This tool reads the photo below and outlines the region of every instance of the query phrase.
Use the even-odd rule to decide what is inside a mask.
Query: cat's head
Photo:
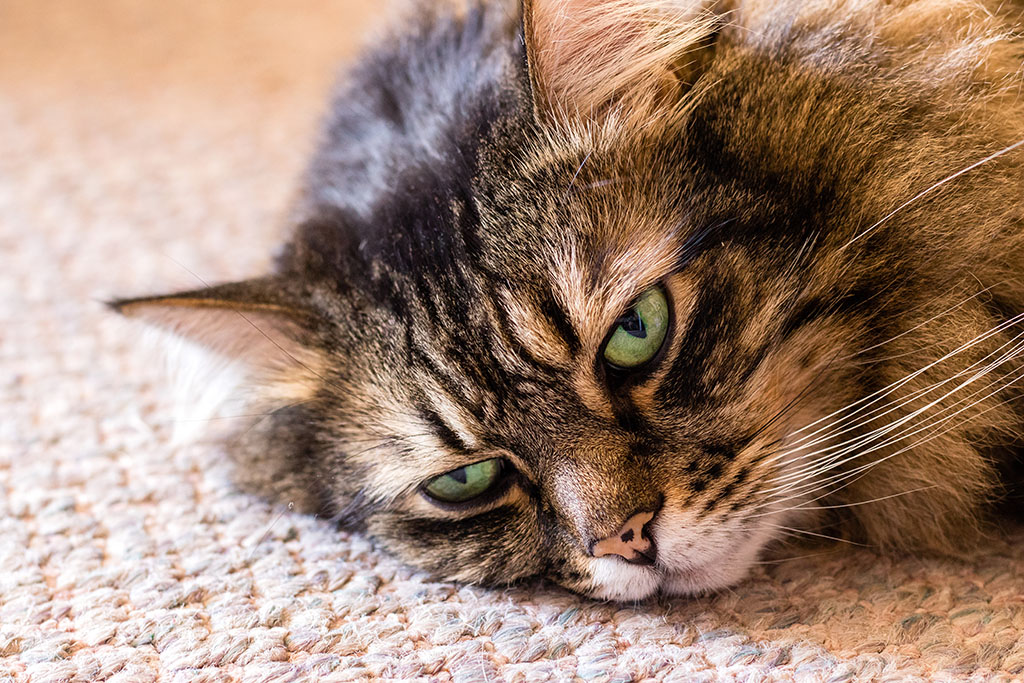
[[[917,238],[863,233],[914,179],[960,159],[960,152],[933,139],[932,124],[943,117],[911,72],[897,83],[884,76],[883,54],[870,55],[864,17],[847,16],[848,35],[828,37],[828,17],[799,7],[714,13],[712,4],[606,0],[533,0],[521,21],[495,9],[419,15],[392,44],[369,53],[339,93],[297,212],[297,226],[271,277],[176,295],[118,302],[118,307],[248,365],[254,402],[273,408],[242,478],[271,480],[266,488],[351,523],[406,560],[449,579],[498,583],[539,575],[592,596],[621,599],[712,590],[735,582],[748,571],[765,545],[814,516],[815,501],[871,474],[840,467],[845,454],[833,450],[830,476],[808,459],[835,439],[827,418],[885,385],[888,375],[852,358],[901,330],[901,313],[932,299],[944,269],[915,270],[912,288],[903,258]],[[918,177],[911,167],[923,149],[932,155]],[[916,207],[891,223],[922,216]],[[919,252],[921,264],[942,255]]]

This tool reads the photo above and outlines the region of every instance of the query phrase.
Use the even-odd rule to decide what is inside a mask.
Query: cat
[[[235,442],[239,486],[356,528],[402,559],[443,579],[500,585],[539,576],[594,598],[620,600],[711,592],[741,581],[767,549],[793,535],[834,535],[900,551],[951,552],[981,537],[996,503],[1008,498],[1020,473],[1024,359],[1024,127],[1020,4],[972,0],[527,0],[418,4],[352,66],[337,89],[289,222],[293,227],[270,275],[188,292],[115,301],[111,306],[246,368],[245,394],[266,413]]]

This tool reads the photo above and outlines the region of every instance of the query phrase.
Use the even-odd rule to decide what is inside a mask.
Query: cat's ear
[[[191,342],[228,360],[237,362],[257,374],[278,374],[301,368],[308,370],[318,356],[313,340],[315,328],[315,316],[273,278],[263,278],[167,295],[117,300],[107,303],[110,307],[127,317],[140,320],[163,331]]]
[[[708,9],[714,3],[695,0],[523,0],[523,28],[535,107],[542,118],[564,122],[579,119],[599,120],[613,113],[632,121],[648,119],[677,104],[699,74],[702,56],[709,46],[720,19]]]

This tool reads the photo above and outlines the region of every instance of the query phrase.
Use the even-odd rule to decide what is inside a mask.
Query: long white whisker
[[[829,430],[836,430],[854,417],[929,369],[942,362],[1000,332],[1004,329],[1024,319],[1024,314],[1020,314],[1014,318],[986,333],[975,338],[937,360],[880,390],[802,428],[794,431],[793,434],[798,434],[810,427],[832,418],[868,399],[875,399],[837,421],[831,422],[811,433],[801,438],[791,442],[792,445],[807,448],[835,437],[836,431],[820,437],[810,443],[802,443],[807,440]],[[975,366],[983,362],[987,356],[960,371],[955,377],[964,374]],[[870,415],[884,409],[886,414],[891,411],[886,410],[886,405],[865,414]],[[926,393],[931,387],[926,387],[914,393]],[[999,351],[1001,347],[988,354],[990,356]],[[1007,342],[1003,346],[1012,343],[1015,338]],[[941,386],[944,382],[937,382],[935,386]]]
[[[967,418],[942,430],[938,430],[915,442],[881,459],[868,463],[848,472],[832,477],[810,492],[795,494],[783,499],[774,501],[776,504],[797,498],[803,495],[810,495],[816,490],[826,489],[826,494],[835,492],[858,480],[867,474],[870,469],[885,461],[922,445],[951,431],[959,428],[974,418]],[[981,412],[979,416],[1006,404],[1013,399],[1009,399],[986,409]],[[853,480],[833,489],[827,488],[832,484],[844,481],[853,478]],[[771,503],[766,501],[765,506]]]
[[[972,295],[930,318],[886,340],[865,348],[842,360],[847,360],[864,354],[877,348],[884,346],[913,332],[928,324],[933,322],[960,308],[974,299],[992,290],[997,285],[991,285]]]
[[[905,496],[920,492],[937,488],[937,485],[929,485],[910,490],[878,497],[866,500],[842,504],[812,506],[807,504],[803,504],[748,516],[747,519],[752,519],[784,512],[795,511],[808,511],[849,508],[861,506]],[[836,490],[830,490],[816,498],[806,502],[811,503],[833,494]]]
[[[935,183],[931,186],[905,202],[874,224],[857,235],[841,247],[840,251],[844,250],[862,238],[873,232],[893,217],[909,206],[951,181],[1024,145],[1024,140],[1021,140],[979,161],[974,163],[959,171]]]
[[[936,429],[964,412],[969,410],[1024,378],[1024,372],[1020,372],[1024,365],[1003,376],[1016,373],[1020,374],[952,414],[931,422],[858,454],[849,460],[863,457],[922,431],[933,430],[930,434],[886,456],[855,468],[826,478],[798,486],[792,484],[772,494],[772,496],[789,495],[785,498],[775,500],[775,504],[806,495],[813,495],[813,491],[822,489],[866,471],[891,458],[918,447],[985,414],[1020,397],[1007,399],[985,409],[977,415],[969,417],[943,429]],[[846,463],[836,463],[833,468]],[[988,386],[998,383],[998,379]],[[770,504],[767,500],[764,505]]]
[[[874,397],[873,401],[844,416],[839,421],[831,422],[809,434],[790,442],[791,449],[773,456],[773,460],[778,460],[800,449],[809,448],[851,430],[845,429],[840,431],[841,427],[862,411],[873,405],[932,367],[982,342],[1024,319],[1024,312],[963,344],[943,357],[878,391],[793,432],[794,435],[838,415],[864,401]],[[854,428],[890,413],[908,401],[925,394],[965,374],[1008,345],[1013,343],[1024,334],[1020,333],[982,358],[951,377],[913,392],[896,407],[882,406],[864,415]],[[880,412],[885,411],[867,421],[862,418]],[[816,435],[818,438],[806,443]],[[818,436],[823,432],[827,433],[823,436]]]
[[[774,528],[778,530],[789,532],[793,534],[808,536],[841,542],[862,547],[869,547],[867,545],[839,537],[829,535],[775,524],[768,524],[765,528]]]
[[[829,469],[833,469],[898,441],[945,420],[941,415],[998,383],[1018,370],[1010,371],[969,395],[929,416],[930,421],[922,427],[916,428],[912,425],[892,438],[874,445],[865,451],[853,452],[861,446],[877,441],[959,390],[980,378],[986,376],[995,367],[1020,354],[1018,349],[1024,349],[1024,344],[1019,344],[1015,350],[973,377],[930,404],[887,426],[873,431],[866,437],[862,437],[837,445],[838,452],[826,458],[817,458],[817,454],[808,454],[801,458],[814,457],[810,464],[795,472],[791,472],[772,479],[767,483],[784,482],[780,485],[765,491],[776,495],[783,495],[799,487],[803,482],[816,477]],[[1003,390],[1020,378],[1015,378],[997,389],[993,393]],[[802,487],[814,486],[816,481]],[[846,457],[851,452],[852,456]]]
[[[819,552],[798,555],[790,557],[785,557],[774,560],[761,560],[752,562],[753,565],[762,565],[767,566],[784,564],[784,563],[817,557],[836,554],[839,549],[832,549]],[[788,534],[789,537],[796,537],[792,534]]]
[[[998,366],[1021,355],[1024,350],[1024,343],[1020,343],[1002,358],[994,362],[937,399],[889,424],[872,431],[865,435],[823,450],[819,454],[835,448],[839,450],[826,458],[817,458],[808,465],[794,472],[787,473],[772,480],[782,482],[798,483],[823,471],[837,467],[880,448],[877,444],[867,451],[855,452],[861,447],[886,436],[947,399],[955,393],[986,376]],[[933,414],[929,418],[938,418],[943,413],[997,383],[1015,370],[989,383],[988,387],[984,387]],[[908,434],[903,432],[883,443],[883,446],[903,438]],[[784,484],[768,491],[785,488],[790,484]],[[845,457],[853,451],[853,456]]]

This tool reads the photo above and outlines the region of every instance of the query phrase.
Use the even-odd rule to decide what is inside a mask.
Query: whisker
[[[837,451],[826,458],[817,458],[808,465],[794,472],[790,472],[774,479],[780,481],[802,477],[805,473],[819,470],[822,462],[831,466],[834,462],[863,445],[884,437],[891,432],[899,428],[948,398],[956,392],[985,377],[997,367],[1018,357],[1024,349],[1024,341],[1005,354],[1003,358],[997,360],[939,398],[885,426],[877,428],[866,434],[836,445],[824,448],[813,454],[802,455],[798,459],[817,456],[832,451]],[[962,398],[955,403],[939,410],[937,416],[988,388],[983,387],[974,393]],[[1006,374],[992,381],[988,386],[991,386],[1015,371]],[[867,423],[862,423],[843,431],[849,431]],[[904,401],[899,407],[909,402]],[[903,433],[896,438],[902,438]]]
[[[933,440],[972,421],[986,413],[1023,397],[1013,397],[997,403],[981,411],[978,415],[964,419],[944,429],[936,428],[1005,389],[1024,377],[1024,371],[1018,376],[953,414],[919,428],[908,434],[904,434],[887,442],[876,446],[848,460],[867,455],[914,434],[931,429],[931,433],[920,439],[884,457],[857,467],[852,470],[834,475],[823,480],[819,480],[799,486],[790,485],[773,494],[774,496],[792,494],[787,498],[775,501],[776,503],[794,499],[803,495],[812,495],[814,491],[824,489],[833,483],[845,480],[866,472],[881,463]],[[806,490],[797,492],[801,488]]]
[[[937,485],[930,485],[897,493],[866,500],[849,503],[808,507],[799,506],[794,509],[805,510],[816,510],[839,509],[857,507],[896,498],[937,488]]]
[[[1021,377],[1015,377],[980,399],[946,417],[940,417],[945,413],[1001,382],[1018,370],[1012,370],[997,378],[935,414],[928,417],[930,421],[919,427],[910,426],[891,438],[843,460],[842,457],[863,445],[876,441],[926,411],[932,406],[981,377],[985,376],[994,368],[1010,359],[1015,358],[1019,353],[1004,354],[1004,359],[991,364],[988,368],[949,392],[942,398],[887,426],[877,429],[865,436],[838,444],[824,451],[838,449],[837,452],[825,458],[816,458],[818,454],[805,454],[795,459],[815,458],[808,465],[794,473],[787,473],[771,480],[767,483],[779,481],[788,482],[769,490],[776,496],[815,485],[815,483],[800,485],[805,481],[854,459],[878,450],[929,428],[940,425],[959,414],[1016,382]]]
[[[781,525],[769,524],[765,528],[773,528],[782,531],[790,532],[791,534],[795,534],[812,537],[826,539],[866,548],[871,546],[840,537],[830,535]]]
[[[874,224],[857,235],[841,247],[839,251],[844,250],[848,247],[867,235],[873,232],[893,217],[914,203],[953,180],[1024,145],[1024,139],[998,151],[935,183],[905,202]]]
[[[800,489],[804,489],[803,493],[807,493],[806,488],[819,488],[834,481],[839,481],[863,469],[871,467],[879,461],[860,466],[848,472],[843,472],[824,479],[818,479],[819,475],[888,447],[917,434],[939,426],[1007,387],[1001,386],[987,395],[951,414],[919,426],[912,425],[902,432],[889,439],[873,445],[868,449],[855,452],[849,456],[838,460],[832,459],[817,465],[815,469],[792,481],[764,491],[772,495],[785,495]],[[917,445],[901,449],[896,454],[904,452]],[[851,447],[843,455],[853,451]],[[1013,381],[1021,378],[1017,377]]]
[[[754,519],[765,516],[794,511],[811,511],[848,508],[857,507],[900,497],[936,488],[936,484],[922,487],[861,501],[841,504],[813,506],[806,504],[802,504],[747,516],[747,519]],[[848,482],[842,486],[835,489],[831,489],[806,503],[813,503],[831,495],[854,482]],[[853,481],[859,480],[859,477]]]
[[[795,556],[782,558],[775,560],[760,560],[751,562],[750,564],[766,566],[777,565],[800,560],[837,554],[840,550],[834,549],[824,551],[799,555]],[[790,537],[794,537],[792,534]]]
[[[588,151],[584,158],[580,163],[571,179],[569,184],[567,187],[563,198],[568,195],[571,190],[583,167],[592,155],[592,151]]]
[[[827,484],[822,485],[817,480],[809,484],[794,488],[800,491],[786,490],[773,494],[757,505],[750,507],[748,511],[762,510],[771,506],[780,504],[810,496],[817,496],[808,500],[805,500],[798,505],[780,509],[775,509],[755,515],[750,515],[751,518],[770,515],[775,513],[799,509],[803,505],[813,503],[828,497],[860,480],[867,473],[863,473],[838,486],[831,487]],[[777,496],[786,496],[781,498]]]
[[[798,405],[808,395],[816,380],[820,378],[833,364],[836,359],[834,355],[815,375],[807,383],[799,393],[754,432],[750,439],[752,441],[775,423],[781,419]]]
[[[894,336],[863,349],[843,360],[851,359],[875,349],[888,344],[913,332],[930,323],[934,322],[939,319],[960,308],[974,299],[994,289],[997,285],[991,285],[972,295],[930,318]]]
[[[806,448],[831,439],[856,427],[849,428],[838,431],[840,427],[864,410],[875,404],[931,368],[1016,324],[1024,319],[1024,312],[989,330],[907,376],[872,394],[792,432],[792,434],[799,434],[810,428],[834,417],[869,399],[873,400],[835,422],[829,422],[818,429],[790,443],[794,446],[802,444],[800,448]],[[966,373],[1024,335],[1023,331],[982,358],[951,377],[913,392],[899,404],[890,407],[884,405],[867,413],[864,417],[883,411],[868,421],[861,420],[860,425],[877,419],[904,405],[907,401],[926,394]],[[815,436],[819,437],[809,443],[803,443]],[[826,436],[817,436],[824,432]],[[796,452],[795,448],[788,453]],[[780,457],[789,454],[784,452]]]
[[[874,393],[802,428],[793,433],[799,433],[814,425],[841,413],[850,407],[881,394],[888,395],[911,380],[935,366],[996,335],[1024,320],[1024,313],[1020,313],[964,343],[960,346],[905,377]],[[1015,337],[986,356],[992,355],[1005,346],[1011,343]],[[967,368],[968,369],[982,362],[983,358]]]

